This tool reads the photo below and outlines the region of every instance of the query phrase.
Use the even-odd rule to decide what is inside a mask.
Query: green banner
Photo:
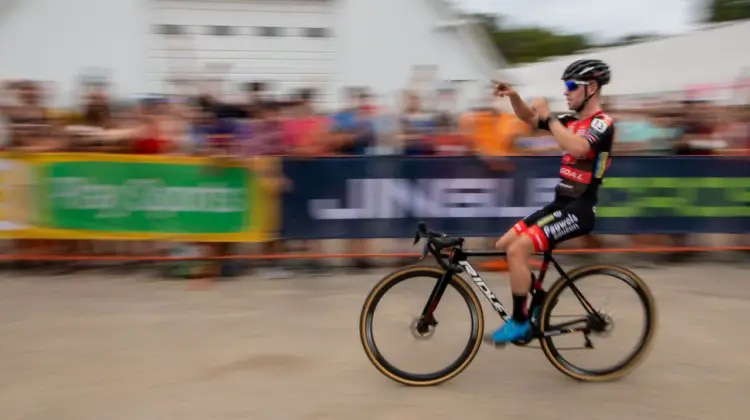
[[[168,234],[232,234],[248,232],[253,220],[253,192],[256,181],[250,170],[240,167],[219,167],[196,163],[156,163],[132,161],[61,161],[44,163],[40,169],[43,201],[44,224],[47,228],[85,231]]]
[[[750,178],[742,177],[729,178],[725,177],[671,177],[635,178],[616,177],[606,179],[600,195],[600,205],[597,213],[598,217],[617,218],[652,217],[730,218],[735,217],[750,217]]]

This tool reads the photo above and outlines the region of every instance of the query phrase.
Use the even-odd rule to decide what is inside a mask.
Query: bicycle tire
[[[467,368],[478,352],[481,346],[484,327],[484,318],[481,305],[476,294],[469,285],[459,275],[453,275],[449,283],[462,296],[468,307],[471,314],[472,324],[471,334],[466,347],[455,361],[445,368],[432,373],[420,374],[409,373],[394,366],[385,359],[378,349],[373,336],[372,327],[373,315],[380,300],[392,287],[406,280],[421,277],[431,277],[436,281],[444,275],[445,271],[437,267],[409,266],[396,271],[384,278],[376,284],[368,295],[363,305],[360,317],[360,337],[366,355],[375,368],[388,378],[404,385],[421,387],[438,385],[455,377]]]
[[[571,271],[567,274],[570,281],[574,282],[593,275],[602,274],[619,279],[635,290],[644,306],[646,316],[645,320],[646,328],[636,349],[623,361],[612,367],[605,369],[587,370],[576,367],[563,358],[555,347],[551,337],[544,337],[540,339],[541,348],[547,358],[556,369],[569,377],[579,381],[588,382],[606,382],[619,380],[630,373],[645,360],[652,347],[658,324],[656,303],[652,293],[644,281],[633,272],[622,267],[611,265],[594,265],[580,267]],[[548,290],[540,315],[540,329],[543,333],[549,324],[552,309],[562,291],[569,287],[569,282],[562,276]]]

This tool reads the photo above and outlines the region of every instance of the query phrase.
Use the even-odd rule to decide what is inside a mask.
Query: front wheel
[[[643,361],[651,348],[657,328],[657,313],[655,299],[645,282],[634,273],[621,267],[610,265],[598,265],[578,268],[556,281],[549,289],[540,314],[541,346],[545,355],[555,368],[564,374],[576,380],[594,382],[614,381],[627,375]],[[603,338],[612,346],[603,354],[609,356],[625,349],[625,356],[614,363],[606,363],[596,368],[581,368],[582,363],[594,363],[603,358],[587,351],[604,346]],[[638,326],[643,329],[632,340],[612,339],[612,335],[628,326]],[[617,314],[611,309],[602,307],[602,294],[613,295],[619,309]],[[557,344],[553,340],[572,337],[574,345],[583,342],[583,346],[573,347]],[[584,280],[596,278],[591,290],[582,291]],[[622,310],[626,299],[632,300],[632,307]],[[571,292],[566,305],[562,298],[565,291]],[[571,355],[564,357],[561,352],[569,350]],[[581,361],[573,361],[578,355]],[[618,286],[623,290],[615,291]]]
[[[360,338],[367,357],[378,370],[387,377],[402,384],[412,386],[433,386],[454,378],[466,368],[476,355],[481,345],[484,321],[480,303],[471,287],[456,274],[449,279],[449,290],[455,290],[466,305],[470,322],[469,336],[463,344],[459,343],[460,353],[446,367],[424,373],[411,372],[396,366],[386,359],[378,345],[373,331],[374,317],[377,307],[385,295],[395,286],[410,280],[409,286],[419,286],[434,287],[445,274],[444,270],[434,267],[411,266],[401,269],[389,275],[376,284],[366,299],[362,308],[360,319]],[[399,340],[429,339],[443,325],[428,325],[428,329],[417,319],[406,317],[393,320],[398,324],[403,335]],[[435,313],[435,318],[444,322],[450,321],[453,316],[447,317],[440,308],[454,310],[458,309],[441,300]],[[410,309],[412,314],[418,318],[428,297],[426,292],[423,298],[420,291],[418,305]],[[410,334],[406,334],[407,328]]]

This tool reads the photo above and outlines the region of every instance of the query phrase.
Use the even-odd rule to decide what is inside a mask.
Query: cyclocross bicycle
[[[450,380],[466,369],[478,352],[482,341],[484,318],[481,304],[469,283],[477,287],[504,321],[510,317],[502,303],[467,260],[471,257],[505,256],[503,251],[463,251],[464,238],[449,236],[443,233],[429,230],[425,223],[420,223],[414,239],[415,246],[421,238],[425,238],[421,261],[429,254],[433,255],[439,266],[408,266],[391,273],[376,284],[365,300],[360,317],[360,337],[367,357],[380,372],[394,381],[411,386],[432,386]],[[524,347],[537,338],[546,357],[556,369],[575,380],[597,382],[620,379],[634,369],[645,357],[653,341],[657,325],[655,300],[646,283],[630,270],[614,265],[590,265],[577,268],[566,273],[552,256],[551,252],[545,252],[538,274],[532,283],[528,312],[531,316],[532,332],[527,338],[512,343]],[[460,355],[448,367],[429,373],[410,373],[391,364],[379,351],[373,332],[373,316],[380,301],[393,286],[414,278],[433,279],[435,284],[419,317],[411,321],[410,329],[415,338],[430,338],[439,324],[434,313],[448,286],[456,290],[466,303],[470,312],[471,326],[470,338]],[[636,294],[644,312],[645,328],[632,352],[616,365],[598,369],[581,369],[562,357],[551,338],[565,334],[582,333],[584,341],[584,349],[594,348],[589,335],[607,335],[614,326],[613,318],[607,313],[592,306],[576,285],[579,280],[596,275],[600,275],[624,283]],[[557,325],[551,322],[552,314],[564,289],[570,289],[585,311],[584,315]],[[546,292],[542,285],[550,262],[561,276]],[[471,281],[467,281],[457,274],[466,272]],[[443,249],[450,249],[449,253],[443,253]]]

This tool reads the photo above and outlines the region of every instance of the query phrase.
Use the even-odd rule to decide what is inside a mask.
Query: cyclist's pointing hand
[[[511,96],[517,93],[515,91],[507,82],[499,81],[493,81],[493,92],[495,96],[501,98],[507,96]]]

